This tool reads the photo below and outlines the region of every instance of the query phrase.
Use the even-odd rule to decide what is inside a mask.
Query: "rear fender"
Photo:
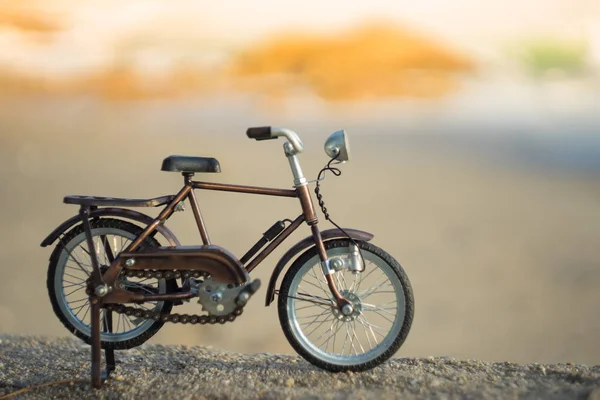
[[[151,224],[154,220],[153,218],[145,214],[129,209],[108,207],[106,208],[101,208],[90,211],[90,219],[101,217],[117,217],[138,222],[147,225]],[[81,221],[81,217],[76,215],[63,222],[46,237],[41,244],[42,247],[46,247],[54,243],[60,236],[68,231],[68,230]],[[180,243],[172,231],[161,223],[156,229],[169,243],[172,246],[180,246]]]
[[[265,306],[269,306],[274,299],[276,284],[279,276],[288,263],[301,252],[315,245],[313,237],[309,236],[297,243],[286,252],[279,261],[273,271],[267,289],[265,302]],[[360,241],[370,241],[375,236],[372,234],[364,231],[353,229],[343,229],[352,239]],[[337,229],[321,230],[321,234],[323,241],[342,238],[348,238],[341,230]]]

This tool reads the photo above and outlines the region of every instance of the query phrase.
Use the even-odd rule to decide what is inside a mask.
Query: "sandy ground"
[[[336,115],[322,124],[278,114],[278,110],[244,110],[244,118],[228,114],[225,106],[219,114],[211,114],[184,104],[178,114],[168,114],[159,102],[144,106],[104,105],[85,100],[60,103],[49,100],[22,102],[4,98],[0,107],[0,257],[0,333],[41,334],[52,336],[69,336],[52,311],[45,288],[47,261],[52,249],[38,246],[48,232],[76,212],[76,207],[61,204],[65,194],[87,194],[132,197],[148,197],[174,193],[182,183],[180,175],[160,172],[160,161],[169,154],[214,156],[220,160],[223,174],[198,177],[205,180],[289,188],[291,182],[280,141],[256,142],[245,139],[245,127],[268,124],[290,127],[302,133],[307,151],[302,157],[306,175],[314,178],[326,159],[321,146],[327,135],[340,127],[348,129],[352,142],[352,158],[339,178],[327,177],[323,191],[328,208],[337,223],[375,233],[374,243],[392,253],[404,267],[412,283],[416,299],[415,323],[398,357],[446,356],[496,361],[597,364],[600,357],[600,291],[597,240],[600,235],[600,182],[596,177],[527,169],[512,165],[500,166],[476,157],[422,146],[409,146],[398,137],[360,135]],[[279,255],[310,231],[303,227],[257,269],[255,276],[263,279],[263,286],[236,324],[212,327],[166,326],[150,343],[213,346],[238,352],[293,353],[279,327],[275,307],[264,308],[263,298],[266,283]],[[212,240],[241,256],[274,220],[296,216],[301,211],[293,199],[274,199],[214,192],[198,193]],[[190,211],[175,215],[169,224],[185,245],[200,242]],[[193,312],[195,304],[186,305],[180,312]]]
[[[587,366],[570,363],[551,364],[498,362],[492,363],[475,360],[461,360],[449,357],[401,358],[391,360],[371,370],[359,373],[330,373],[314,367],[299,357],[268,353],[242,354],[201,346],[175,346],[145,345],[119,354],[116,369],[102,389],[91,389],[89,374],[89,349],[74,339],[49,339],[45,337],[14,336],[0,335],[0,399],[96,398],[101,399],[125,398],[184,399],[373,399],[471,399],[475,398],[498,399],[514,398],[525,399],[575,399],[600,400],[600,366]]]

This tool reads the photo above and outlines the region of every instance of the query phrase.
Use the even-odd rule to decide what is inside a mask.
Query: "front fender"
[[[310,236],[305,238],[290,248],[281,258],[274,269],[270,278],[266,294],[265,302],[265,306],[269,306],[274,299],[274,294],[277,281],[279,276],[287,264],[299,253],[315,245],[313,237]],[[354,229],[343,229],[352,239],[362,241],[370,241],[374,236],[372,233]],[[321,231],[322,240],[324,241],[341,238],[348,238],[341,230],[335,228]]]
[[[108,207],[92,210],[90,213],[90,218],[94,218],[110,216],[136,221],[143,224],[150,225],[154,220],[152,217],[134,210],[119,208]],[[76,215],[65,221],[61,224],[45,238],[41,244],[43,248],[53,243],[64,233],[81,220],[80,216]],[[172,231],[161,223],[156,229],[160,234],[166,238],[171,246],[180,246],[180,243]]]

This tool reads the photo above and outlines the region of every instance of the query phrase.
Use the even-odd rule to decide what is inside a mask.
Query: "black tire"
[[[71,315],[70,317],[65,314],[65,306],[72,310],[61,298],[66,296],[57,292],[58,279],[62,282],[66,279],[64,275],[67,263],[71,256],[67,250],[73,248],[80,243],[84,232],[83,225],[81,224],[74,228],[63,237],[56,246],[51,256],[47,276],[47,288],[54,313],[68,330],[87,344],[91,344],[91,337],[89,333],[82,330],[83,326],[78,327],[76,322],[71,322],[76,318],[80,317]],[[128,349],[139,346],[156,334],[163,325],[161,321],[145,321],[144,326],[144,331],[131,337],[131,334],[121,340],[116,333],[110,335],[102,330],[101,339],[111,339],[109,340],[101,340],[101,346],[105,349]],[[123,220],[107,218],[90,220],[93,237],[98,235],[99,230],[111,230],[115,232],[121,232],[130,237],[137,237],[143,230],[138,226]],[[147,237],[139,248],[160,247],[159,242],[153,237]],[[168,314],[172,311],[173,303],[168,301],[156,303],[162,305],[160,312]],[[163,284],[167,291],[175,290],[177,286],[175,280],[163,280]],[[87,245],[84,237],[83,245],[87,251]],[[58,277],[59,267],[64,272]],[[82,320],[81,321],[82,326],[87,324]],[[64,259],[64,267],[60,262]],[[64,283],[61,289],[65,290]],[[130,331],[135,332],[135,328]],[[113,313],[113,315],[121,315]]]
[[[292,320],[290,316],[289,307],[295,299],[290,299],[288,304],[288,298],[293,281],[307,263],[313,264],[315,259],[319,259],[316,247],[311,248],[298,257],[287,272],[280,287],[278,302],[278,312],[281,326],[288,341],[297,353],[310,363],[320,368],[333,372],[353,371],[357,372],[372,369],[389,359],[397,352],[404,342],[411,328],[414,312],[414,301],[412,288],[406,273],[397,261],[385,251],[367,242],[357,242],[365,259],[369,253],[384,261],[392,269],[394,277],[402,287],[404,302],[404,316],[400,326],[399,318],[396,327],[400,327],[396,337],[390,338],[391,344],[386,348],[384,344],[374,354],[374,358],[355,363],[343,360],[343,363],[333,362],[317,355],[315,349],[311,350],[293,333],[298,331],[298,327],[292,328]],[[351,244],[349,240],[344,239],[325,241],[325,248],[329,255],[333,252],[341,252]],[[328,318],[327,307],[320,306],[325,314],[325,318]],[[331,353],[332,358],[339,357],[339,354]],[[308,271],[309,265],[303,270]],[[306,301],[301,304],[311,304]],[[323,277],[325,289],[327,287]],[[297,319],[295,325],[299,325]]]

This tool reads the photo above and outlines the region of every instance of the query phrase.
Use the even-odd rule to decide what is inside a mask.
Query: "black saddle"
[[[214,158],[204,157],[192,157],[175,155],[171,155],[163,160],[161,170],[171,172],[194,173],[217,173],[221,172],[219,161]]]

